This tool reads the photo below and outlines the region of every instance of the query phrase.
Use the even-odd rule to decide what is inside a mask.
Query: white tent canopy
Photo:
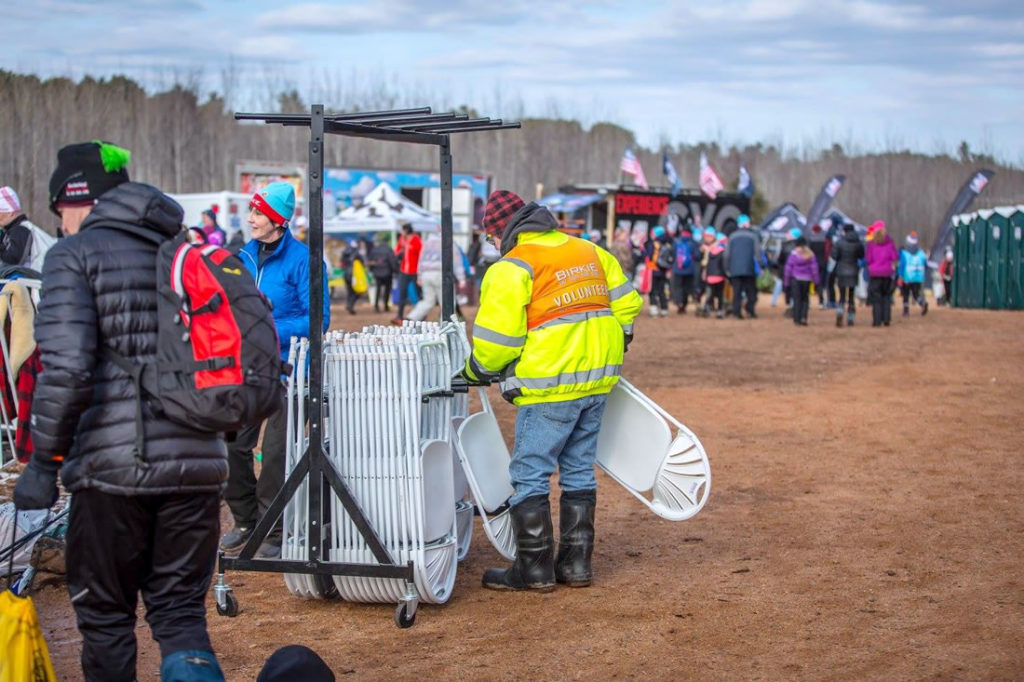
[[[418,231],[431,231],[439,229],[439,217],[398,193],[388,183],[382,182],[365,196],[362,205],[348,207],[334,218],[324,221],[324,235],[343,233],[397,231],[403,223],[411,223],[413,228]]]

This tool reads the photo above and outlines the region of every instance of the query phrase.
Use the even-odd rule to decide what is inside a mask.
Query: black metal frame
[[[401,566],[395,563],[324,450],[322,429],[323,413],[323,267],[323,215],[324,135],[331,134],[438,146],[440,153],[442,264],[442,319],[449,319],[454,312],[454,297],[452,213],[452,165],[450,133],[520,128],[520,123],[487,118],[470,119],[466,114],[449,113],[433,114],[429,107],[410,109],[334,115],[325,115],[323,105],[312,105],[310,115],[237,113],[234,118],[310,128],[308,179],[308,205],[310,265],[309,395],[309,446],[266,511],[237,557],[218,556],[218,574],[230,570],[391,578],[414,582],[413,562]],[[254,555],[303,481],[309,478],[308,523],[309,552],[306,560],[254,559]],[[325,478],[370,548],[378,564],[333,563],[324,561],[323,530],[325,524],[323,483]]]

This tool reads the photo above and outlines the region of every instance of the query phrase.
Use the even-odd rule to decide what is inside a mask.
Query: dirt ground
[[[445,607],[421,606],[414,628],[400,631],[392,622],[393,607],[292,598],[276,574],[234,573],[227,575],[243,610],[237,618],[218,617],[209,597],[209,630],[228,680],[253,680],[268,654],[281,645],[300,642],[318,651],[342,680],[670,679],[1007,680],[1024,677],[1024,510],[1024,453],[1018,404],[1024,396],[1024,314],[937,309],[873,330],[862,312],[854,329],[835,329],[831,312],[812,311],[808,328],[797,328],[762,300],[760,320],[641,317],[623,374],[700,436],[712,461],[713,485],[708,505],[692,520],[674,523],[658,519],[606,476],[600,475],[594,586],[588,589],[561,588],[548,595],[494,593],[479,586],[483,569],[503,564],[477,525],[469,557],[460,566],[453,597]],[[65,589],[47,587],[35,597],[60,679],[78,680],[80,642]],[[139,680],[155,680],[160,656],[140,616]],[[355,328],[376,318],[365,307],[353,318],[336,306],[333,327]],[[501,423],[509,435],[514,411],[502,404]]]

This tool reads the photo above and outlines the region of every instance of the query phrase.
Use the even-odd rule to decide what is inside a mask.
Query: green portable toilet
[[[958,307],[967,307],[969,249],[967,248],[969,243],[967,230],[972,216],[967,214],[954,217],[954,267],[953,290],[953,306]]]
[[[978,211],[968,227],[968,247],[967,308],[980,308],[984,306],[985,298],[985,269],[987,261],[986,247],[987,243],[987,217],[992,211]]]
[[[984,288],[985,294],[984,307],[991,309],[1002,309],[1006,308],[1007,252],[1009,218],[1014,210],[1003,207],[994,209],[986,218],[986,263],[984,272],[985,284]]]
[[[1009,218],[1009,226],[1007,240],[1007,273],[1006,308],[1019,310],[1024,309],[1024,206],[1016,206]]]

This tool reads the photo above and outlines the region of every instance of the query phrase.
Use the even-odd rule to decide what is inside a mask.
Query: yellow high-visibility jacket
[[[502,395],[517,405],[571,400],[609,392],[619,378],[623,358],[625,333],[632,334],[632,323],[644,304],[613,255],[589,242],[553,230],[518,234],[516,246],[488,269],[482,283],[480,306],[473,326],[474,350],[466,364],[469,378],[501,378]]]

